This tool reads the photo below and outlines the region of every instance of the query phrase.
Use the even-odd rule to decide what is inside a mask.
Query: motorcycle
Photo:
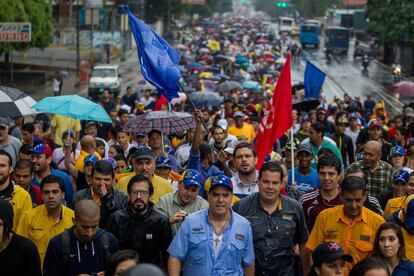
[[[363,71],[366,72],[368,71],[368,66],[370,61],[368,55],[364,55],[362,61]]]
[[[327,63],[330,64],[332,59],[332,53],[330,49],[326,49],[325,52]]]
[[[401,77],[401,66],[398,64],[393,66],[392,73],[394,77],[394,82],[396,82],[400,81]]]

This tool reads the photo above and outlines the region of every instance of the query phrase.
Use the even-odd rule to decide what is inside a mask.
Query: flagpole
[[[188,92],[186,91],[180,82],[178,82],[178,84],[181,89],[185,94],[189,102],[193,109],[194,110],[196,110],[197,109],[195,105],[189,96]],[[207,126],[203,120],[202,122],[203,126],[207,132],[209,131]]]
[[[294,164],[294,140],[293,135],[294,137],[293,129],[294,129],[292,125],[291,130],[291,134],[290,132],[291,140],[291,166],[292,178],[292,183],[291,181],[292,185],[295,181],[295,177]]]

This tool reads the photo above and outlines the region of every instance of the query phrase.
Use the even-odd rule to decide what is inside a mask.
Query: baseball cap
[[[354,113],[350,113],[349,118],[350,119],[359,119],[358,115],[356,114],[358,113],[352,112]]]
[[[403,182],[405,184],[407,183],[409,178],[409,172],[403,169],[398,169],[393,175],[393,183],[399,182]]]
[[[205,188],[206,192],[208,192],[213,189],[219,186],[223,186],[233,192],[233,186],[232,182],[230,178],[221,173],[216,175],[215,175],[208,178],[205,183]]]
[[[86,123],[85,128],[85,129],[91,126],[95,126],[96,128],[96,122],[92,121],[90,121]]]
[[[225,131],[226,131],[228,127],[228,123],[226,119],[221,119],[217,121],[216,125],[221,128]]]
[[[34,154],[44,154],[48,157],[51,157],[52,155],[52,151],[49,146],[48,144],[38,144],[32,148],[31,153]]]
[[[405,155],[405,151],[403,147],[399,146],[393,146],[390,151],[390,155],[393,157],[398,156],[403,156]]]
[[[353,261],[353,257],[349,254],[345,254],[342,249],[337,243],[333,242],[325,242],[320,244],[315,248],[315,249],[312,254],[312,257],[314,266],[319,266],[323,264],[321,263],[331,263],[339,259],[342,259],[346,261],[351,263]]]
[[[0,117],[0,126],[5,128],[10,126],[8,125],[10,124],[9,121],[5,118]]]
[[[382,124],[381,121],[380,121],[376,119],[372,119],[368,124],[368,128],[378,127],[382,128]]]
[[[102,159],[102,160],[107,162],[111,165],[113,169],[116,169],[117,165],[115,159],[114,159],[111,157],[106,157]]]
[[[362,151],[356,154],[356,160],[359,161],[363,160],[364,152]]]
[[[414,228],[414,194],[409,196],[405,199],[403,206],[403,210],[405,213],[405,221],[406,225],[410,228]]]
[[[311,145],[307,143],[302,143],[304,144],[300,144],[297,150],[297,154],[298,153],[302,151],[308,152],[309,154],[313,155],[313,149]]]
[[[155,168],[167,168],[171,169],[173,167],[171,167],[169,158],[163,155],[161,155],[156,158],[156,163]]]
[[[138,137],[144,137],[148,135],[144,132],[135,132],[135,135]]]
[[[75,134],[73,130],[69,129],[67,130],[66,130],[62,133],[62,137],[64,137],[68,135],[70,135],[73,139]]]
[[[134,159],[136,160],[145,159],[153,159],[154,157],[154,156],[150,148],[146,147],[140,147],[135,151],[134,155]]]
[[[189,187],[187,186],[195,185],[201,188],[200,180],[200,176],[198,172],[195,170],[191,169],[187,169],[183,174],[183,182],[184,186]]]
[[[306,121],[310,121],[310,118],[308,114],[303,114],[305,115],[302,115],[301,119],[301,123],[305,122]]]
[[[98,158],[93,154],[88,154],[84,159],[84,164],[87,165],[88,163],[92,163],[94,165],[98,160]]]
[[[244,113],[240,111],[236,111],[235,113],[234,111],[233,118],[238,117],[243,117],[246,115]]]

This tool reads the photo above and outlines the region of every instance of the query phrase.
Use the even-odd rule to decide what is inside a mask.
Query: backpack
[[[69,231],[63,231],[61,235],[62,256],[63,264],[65,266],[68,264],[70,255],[70,235]],[[101,236],[99,240],[103,247],[105,252],[105,257],[108,258],[111,254],[109,248],[110,247],[109,236],[108,232],[105,231]]]

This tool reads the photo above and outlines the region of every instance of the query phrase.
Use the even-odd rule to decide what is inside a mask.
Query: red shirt
[[[339,193],[335,198],[329,201],[323,199],[320,193],[320,189],[316,189],[302,195],[299,199],[299,201],[302,205],[307,223],[309,232],[310,233],[315,223],[316,219],[320,212],[328,208],[343,204]]]

